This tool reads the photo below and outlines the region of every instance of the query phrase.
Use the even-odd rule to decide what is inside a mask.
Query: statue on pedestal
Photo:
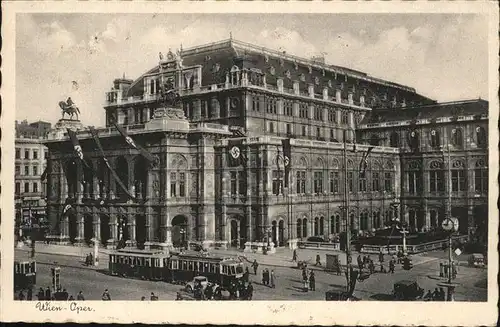
[[[59,102],[59,105],[62,110],[62,119],[64,119],[64,115],[66,114],[69,116],[70,120],[73,120],[73,116],[76,115],[76,120],[78,120],[78,116],[80,113],[79,109],[74,103],[70,97],[66,100],[66,102],[62,101]]]

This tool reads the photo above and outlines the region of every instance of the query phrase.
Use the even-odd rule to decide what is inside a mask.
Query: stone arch
[[[94,226],[93,215],[88,213],[87,213],[83,215],[83,234],[85,243],[89,244],[90,246],[92,238],[94,238]]]
[[[98,236],[101,242],[101,244],[106,245],[108,240],[111,239],[110,220],[110,219],[109,215],[105,214],[100,214],[99,217],[99,232],[97,236]]]
[[[172,169],[188,169],[189,167],[188,162],[185,156],[181,154],[174,154],[171,159],[170,162],[169,168]]]
[[[243,248],[245,243],[247,242],[247,237],[246,220],[244,216],[240,215],[232,215],[227,218],[226,224],[228,239],[226,240],[230,243],[227,245],[236,248]]]
[[[303,156],[299,158],[298,158],[297,162],[297,166],[301,168],[306,168],[308,165],[307,159]]]
[[[171,235],[172,243],[174,247],[186,247],[188,242],[190,239],[190,225],[189,220],[187,216],[182,214],[179,214],[174,216],[171,220],[170,224],[171,228]]]
[[[135,216],[135,231],[137,246],[139,248],[144,248],[144,245],[147,239],[147,232],[146,221],[147,217],[145,214],[141,213],[137,213]]]
[[[89,166],[83,165],[83,174],[85,183],[84,186],[84,190],[83,194],[84,198],[91,198],[94,192],[94,174],[95,168],[92,162],[88,160],[87,165]]]
[[[72,210],[68,211],[68,212],[66,217],[68,226],[68,235],[70,243],[75,243],[78,236],[78,224],[77,217],[76,213]]]
[[[347,162],[347,168],[350,169],[354,168],[354,164],[352,160],[353,159],[348,159]]]
[[[391,160],[388,160],[386,161],[384,166],[385,170],[394,171],[396,170],[396,168],[394,164]]]
[[[315,161],[314,166],[315,168],[319,168],[321,169],[325,168],[325,162],[323,158],[321,157],[317,157]]]
[[[339,160],[336,158],[332,158],[331,163],[331,165],[330,165],[332,169],[339,169],[340,167]]]

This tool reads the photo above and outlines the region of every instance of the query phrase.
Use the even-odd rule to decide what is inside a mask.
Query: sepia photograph
[[[323,307],[380,304],[380,308],[416,302],[438,308],[449,302],[490,306],[497,273],[497,232],[498,116],[496,56],[489,36],[498,14],[490,15],[487,6],[476,12],[288,12],[170,12],[166,10],[126,11],[27,10],[13,13],[11,69],[13,82],[8,119],[2,115],[2,206],[13,212],[2,219],[2,303],[27,306],[42,315],[54,311],[86,313],[97,310],[103,301],[148,302],[159,301],[168,307],[181,301],[202,307],[201,302],[248,301],[286,305],[295,301],[321,301]],[[298,305],[308,317],[307,302]]]

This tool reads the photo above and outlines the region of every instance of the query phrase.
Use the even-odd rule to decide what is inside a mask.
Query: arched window
[[[430,164],[429,169],[430,167],[429,174],[429,191],[432,192],[443,192],[445,191],[445,187],[444,166],[442,161],[432,161]]]
[[[456,160],[452,162],[451,172],[452,174],[451,179],[452,177],[452,190],[453,192],[462,191],[466,191],[467,185],[467,171],[464,162],[460,160]]]
[[[480,147],[486,147],[487,145],[487,138],[485,129],[482,127],[476,127],[476,132],[477,146]]]
[[[440,146],[440,136],[439,131],[435,130],[431,130],[430,135],[430,144],[432,148],[439,148]]]
[[[302,221],[302,237],[307,237],[308,233],[308,230],[307,225],[308,221],[305,217]]]
[[[314,222],[314,235],[317,236],[319,235],[319,218],[317,217],[315,217]]]
[[[456,129],[452,129],[452,143],[455,147],[459,147],[459,148],[463,147],[463,134],[461,129],[459,128],[454,128]]]
[[[398,148],[399,146],[399,136],[397,132],[392,132],[390,136],[390,146]]]
[[[300,219],[297,219],[297,227],[296,225],[297,238],[301,238],[302,236],[302,219],[298,218]]]
[[[360,215],[360,230],[361,230],[365,231],[368,230],[368,212],[362,212]]]
[[[373,212],[373,228],[377,229],[381,227],[381,217],[380,212],[376,211],[377,212]]]
[[[475,163],[474,176],[475,179],[474,184],[475,192],[478,193],[487,193],[488,191],[488,168],[486,164],[484,159],[480,159]]]
[[[320,217],[319,226],[319,233],[320,235],[324,235],[324,217]]]
[[[371,134],[370,139],[369,141],[370,145],[377,146],[379,145],[380,138],[379,137],[377,134]]]
[[[409,194],[421,194],[423,188],[422,179],[422,169],[418,161],[414,161],[409,163],[408,167],[407,176],[407,181],[408,185],[407,189]]]

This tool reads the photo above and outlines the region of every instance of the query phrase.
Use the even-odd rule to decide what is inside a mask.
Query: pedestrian
[[[269,286],[270,276],[269,270],[266,268],[264,271],[264,275],[265,285]]]
[[[23,290],[22,289],[19,293],[18,298],[20,301],[24,301],[25,299],[25,295]]]
[[[358,255],[357,260],[359,270],[362,270],[363,268],[363,264],[361,255]]]
[[[389,262],[389,271],[392,273],[394,273],[395,268],[395,264],[393,259],[392,258]]]
[[[316,257],[316,261],[315,265],[317,266],[321,266],[322,265],[321,262],[321,258],[319,254],[317,254]]]
[[[150,300],[153,301],[157,301],[158,299],[158,297],[153,293],[155,292],[151,292]]]
[[[61,294],[63,300],[67,301],[69,297],[69,295],[66,289],[63,289],[62,294],[62,296]]]
[[[439,301],[440,299],[440,293],[437,287],[436,287],[433,293],[432,294],[432,299],[435,301]]]
[[[72,295],[70,295],[68,299],[68,301],[74,301],[74,299]]]
[[[441,286],[439,289],[439,295],[440,301],[445,301],[446,299],[446,297],[444,289]]]
[[[51,293],[50,287],[47,287],[45,291],[45,300],[51,300],[52,296],[52,291]]]
[[[245,268],[244,279],[247,283],[249,280],[249,274],[250,274],[248,266]]]
[[[255,258],[252,264],[253,269],[254,273],[254,275],[257,275],[258,264],[256,259]]]
[[[45,300],[45,293],[42,287],[40,287],[37,295],[38,300],[41,301]]]
[[[84,301],[85,299],[83,295],[82,291],[79,291],[78,295],[77,293],[77,300],[80,301]]]
[[[274,270],[271,270],[270,275],[270,286],[271,288],[275,288],[275,275]]]
[[[334,264],[336,272],[337,275],[341,275],[342,273],[341,265],[340,261],[337,256],[335,259],[335,260]]]
[[[247,292],[247,300],[252,300],[253,292],[253,286],[251,282],[248,283]]]
[[[292,262],[297,262],[297,251],[295,248],[293,251]]]
[[[431,291],[432,290],[428,290],[428,291],[424,297],[424,301],[431,301],[433,297],[433,295]]]
[[[315,276],[314,271],[311,270],[309,277],[309,286],[311,291],[315,291]]]
[[[141,301],[145,301],[146,297],[144,296],[142,296],[141,299]]]
[[[369,261],[370,259],[368,266],[370,273],[370,274],[374,274],[375,270],[375,266],[373,261],[370,258]]]
[[[102,295],[102,300],[105,301],[110,301],[111,299],[108,289],[105,289],[104,293]]]
[[[176,295],[176,299],[174,300],[178,301],[182,301],[183,300],[182,296],[180,292],[177,292]]]
[[[303,281],[304,285],[304,289],[306,293],[307,292],[309,288],[309,283],[307,271],[306,269],[303,269],[302,274]]]
[[[382,252],[382,250],[380,250],[379,255],[379,262],[382,262],[380,263],[384,262],[384,256]]]
[[[213,295],[213,285],[209,283],[205,289],[204,294],[205,292],[205,299],[207,300],[211,300]]]
[[[386,271],[382,262],[380,264],[380,272],[382,273],[386,273]]]
[[[28,301],[32,301],[33,297],[33,291],[31,287],[29,287],[27,291],[27,299]]]

